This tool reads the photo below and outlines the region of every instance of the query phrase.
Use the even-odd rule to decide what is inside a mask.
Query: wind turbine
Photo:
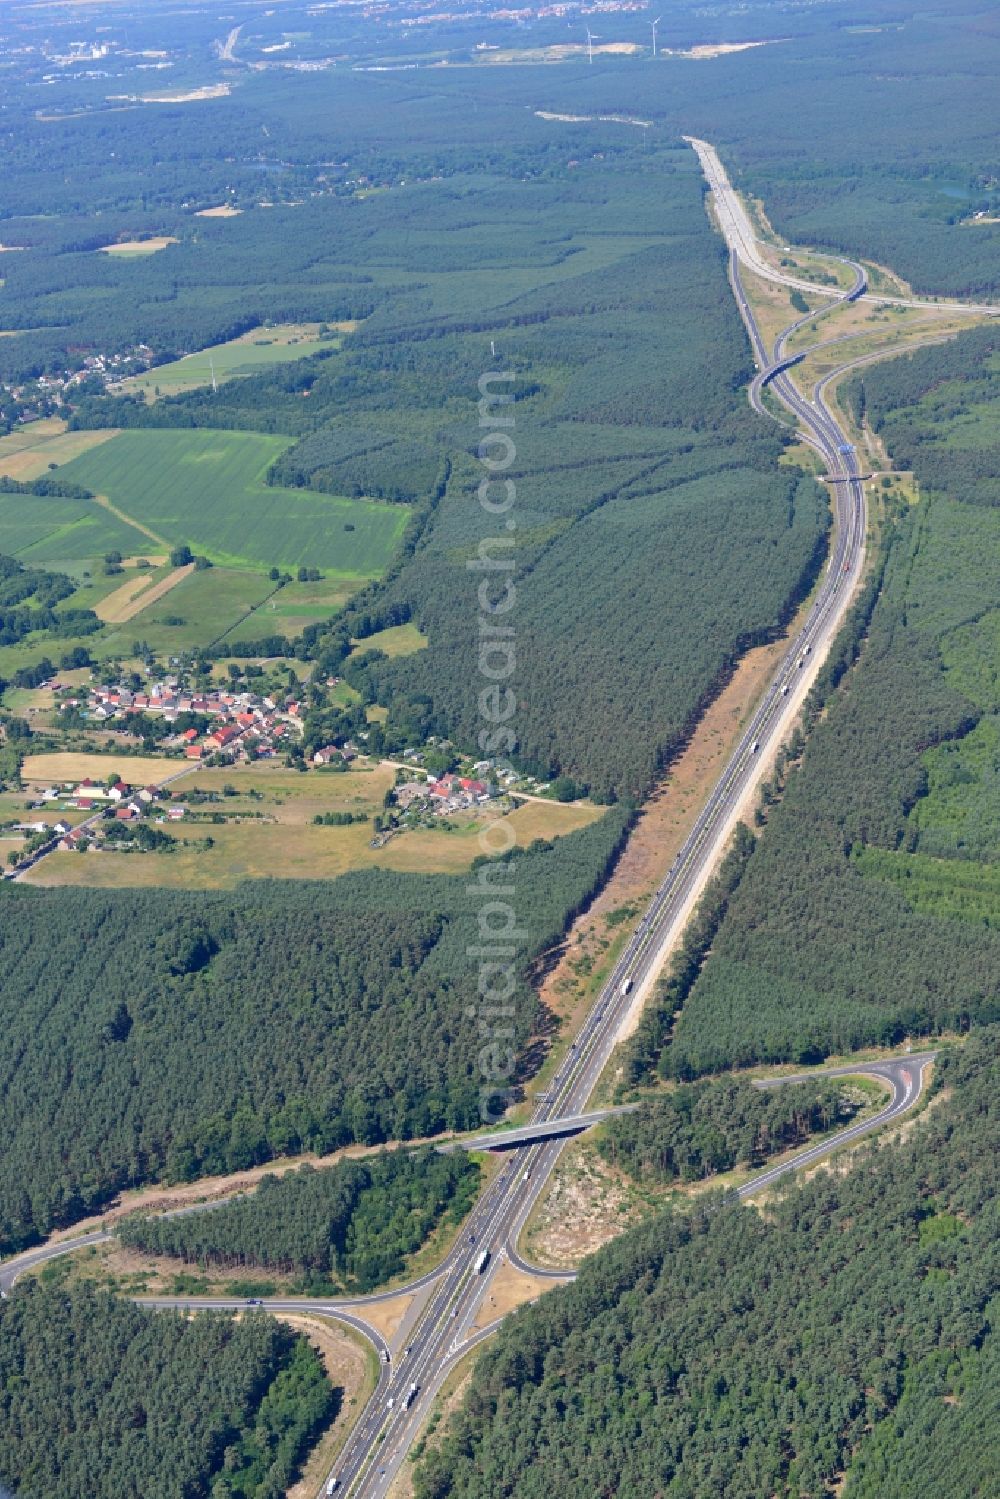
[[[662,17],[658,17],[652,21],[652,53],[654,60],[657,55],[657,27]]]
[[[588,55],[589,62],[592,66],[593,60],[593,44],[594,36],[588,26],[587,31]]]
[[[217,393],[217,382],[214,367],[214,357],[210,354],[210,362],[212,385],[213,393]]]

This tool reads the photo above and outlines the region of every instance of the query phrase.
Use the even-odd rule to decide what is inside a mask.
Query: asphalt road
[[[823,1068],[806,1073],[759,1081],[756,1086],[769,1089],[827,1077],[869,1075],[887,1082],[891,1091],[889,1102],[876,1114],[796,1154],[794,1158],[763,1170],[737,1190],[735,1195],[743,1200],[768,1187],[790,1171],[797,1171],[817,1163],[837,1149],[857,1141],[894,1120],[912,1108],[922,1092],[925,1068],[937,1056],[934,1051],[834,1068]]]
[[[685,140],[695,150],[711,190],[719,222],[728,244],[737,252],[742,263],[763,278],[802,292],[831,299],[831,306],[844,297],[843,288],[827,287],[786,273],[767,260],[742,202],[730,183],[716,151],[708,142],[686,135]],[[1000,315],[1000,305],[971,303],[883,294],[860,287],[856,284],[847,296],[883,305],[957,312],[975,315]],[[859,269],[855,263],[840,256],[813,250],[811,256]]]
[[[531,1117],[533,1126],[582,1114],[612,1052],[633,1003],[651,983],[725,847],[773,752],[795,722],[808,682],[826,652],[847,609],[864,563],[867,509],[856,457],[824,400],[825,380],[816,384],[811,401],[800,394],[786,372],[778,370],[770,385],[834,477],[835,528],[832,551],[804,623],[782,658],[747,727],[682,848],[610,974],[596,1002]],[[274,1300],[264,1303],[270,1310],[310,1310],[342,1318],[366,1332],[384,1356],[380,1382],[329,1475],[337,1493],[361,1499],[383,1499],[439,1389],[456,1362],[494,1330],[499,1321],[482,1322],[494,1276],[505,1261],[539,1274],[516,1253],[517,1238],[566,1141],[560,1138],[522,1147],[513,1154],[476,1204],[459,1241],[437,1268],[405,1289],[417,1295],[406,1327],[407,1348],[385,1364],[384,1345],[362,1317],[365,1304],[403,1294],[400,1290],[353,1301]],[[874,1119],[846,1131],[755,1178],[739,1194],[745,1197],[910,1108],[920,1094],[925,1058],[912,1057],[888,1077],[894,1089],[892,1102]],[[781,360],[766,345],[740,283],[739,260],[756,266],[743,224],[719,214],[731,249],[731,282],[762,372]],[[166,1298],[153,1305],[228,1306],[246,1304],[220,1299]],[[859,295],[858,266],[852,285],[839,299]],[[794,288],[796,281],[769,273]],[[72,1242],[97,1242],[101,1235]]]
[[[798,712],[808,671],[825,653],[845,613],[865,560],[866,506],[856,458],[819,392],[811,402],[802,397],[786,373],[777,373],[771,386],[826,462],[828,472],[843,481],[832,488],[837,521],[832,552],[804,624],[784,656],[741,739],[680,852],[619,959],[533,1116],[533,1124],[582,1113],[609,1058],[634,996],[660,968],[664,954],[710,874],[746,800],[760,778],[762,765],[790,728]],[[382,1499],[478,1315],[498,1265],[503,1259],[528,1269],[516,1250],[517,1238],[565,1143],[559,1139],[524,1147],[487,1189],[471,1216],[462,1242],[453,1252],[410,1337],[409,1347],[388,1395],[373,1400],[345,1447],[331,1477],[355,1499]],[[733,288],[762,369],[774,362],[743,292],[738,266],[742,230],[737,226],[731,239]],[[839,298],[858,296],[865,274],[856,266],[852,287]],[[491,1259],[480,1274],[475,1267],[484,1248]],[[407,1407],[404,1394],[415,1383],[418,1391]]]

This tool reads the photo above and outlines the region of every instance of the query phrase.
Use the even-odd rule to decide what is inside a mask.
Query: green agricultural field
[[[154,429],[128,431],[61,468],[59,476],[105,496],[126,515],[173,544],[185,543],[223,565],[296,567],[303,564],[333,569],[361,580],[382,572],[400,540],[408,515],[405,507],[268,486],[264,480],[269,467],[289,444],[287,438],[246,432]]]
[[[339,349],[342,341],[338,334],[321,335],[317,324],[296,324],[254,329],[236,339],[213,345],[169,363],[155,367],[146,374],[124,381],[121,389],[129,391],[144,391],[148,399],[155,399],[157,394],[165,396],[211,384],[213,376],[218,383],[253,373],[264,367]]]
[[[233,639],[250,640],[278,634],[294,639],[309,624],[328,619],[345,604],[357,587],[357,579],[331,574],[319,582],[304,584],[292,583],[275,592],[270,584],[268,597],[258,608],[229,632]]]
[[[98,557],[113,549],[129,555],[156,548],[149,538],[91,501],[10,493],[0,490],[0,552],[38,566],[50,566]]]
[[[169,655],[197,647],[210,645],[238,625],[274,591],[275,585],[260,571],[222,568],[191,572],[177,586],[126,622],[105,632],[93,645],[94,652],[104,657],[128,653],[133,641],[145,641],[154,652]]]

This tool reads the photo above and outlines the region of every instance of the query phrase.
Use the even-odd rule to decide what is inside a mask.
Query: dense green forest
[[[751,371],[746,337],[723,280],[724,256],[704,214],[696,162],[686,147],[611,174],[603,160],[568,181],[488,182],[473,194],[463,181],[380,204],[364,236],[349,204],[328,209],[345,220],[335,253],[363,255],[370,274],[385,266],[398,276],[436,242],[434,282],[384,298],[341,350],[148,405],[138,398],[96,398],[82,402],[75,425],[243,427],[287,433],[301,438],[272,467],[272,481],[418,502],[399,566],[355,601],[346,625],[356,637],[410,619],[429,637],[428,650],[402,660],[373,659],[361,690],[389,709],[385,745],[394,752],[435,732],[474,749],[483,726],[480,675],[467,669],[470,630],[478,629],[479,548],[504,527],[479,504],[480,376],[493,370],[492,395],[512,397],[514,455],[504,474],[516,492],[509,549],[516,589],[516,723],[479,748],[509,754],[543,777],[565,772],[603,798],[644,795],[745,649],[775,635],[809,587],[823,554],[828,521],[826,496],[797,470],[777,468],[783,438],[749,413],[741,390]],[[324,657],[325,635],[314,630],[307,652]],[[622,329],[628,329],[628,360],[622,360]]]
[[[763,1090],[742,1079],[696,1081],[644,1101],[636,1112],[611,1118],[600,1130],[594,1142],[602,1157],[640,1181],[696,1181],[741,1166],[756,1167],[784,1150],[802,1145],[815,1133],[824,1132],[849,1121],[859,1107],[842,1080],[824,1080]]]
[[[495,1040],[502,1056],[512,1047],[520,1076],[540,1059],[526,1047],[543,1018],[527,975],[534,955],[552,945],[605,877],[628,821],[617,809],[588,828],[471,876],[403,876],[375,870],[318,885],[259,882],[230,894],[37,890],[5,884],[0,891],[3,1047],[0,1080],[7,1124],[0,1169],[0,1251],[9,1252],[98,1208],[122,1188],[161,1177],[176,1181],[235,1170],[303,1149],[323,1153],[352,1140],[368,1144],[478,1125],[489,1086],[476,1000],[482,912],[497,881],[511,881],[516,922],[514,1013]]]
[[[902,19],[894,0],[871,0],[862,25],[848,0],[794,12],[785,5],[754,4],[735,14],[675,5],[669,22],[673,41],[781,40],[705,64],[680,58],[598,58],[593,67],[422,68],[412,75],[334,69],[308,74],[219,71],[231,93],[196,104],[109,108],[106,83],[63,76],[38,110],[40,79],[25,58],[9,70],[4,124],[4,244],[26,246],[27,253],[5,256],[5,327],[17,335],[0,341],[0,371],[14,378],[94,348],[149,342],[162,357],[239,333],[262,319],[363,317],[381,302],[385,285],[408,299],[432,296],[435,277],[448,266],[445,234],[429,244],[415,237],[410,266],[387,277],[376,250],[378,227],[399,222],[400,200],[438,199],[439,182],[497,175],[516,183],[567,178],[598,156],[608,165],[655,156],[683,131],[717,140],[744,184],[765,201],[781,233],[889,263],[923,290],[983,295],[997,292],[997,225],[961,222],[997,206],[991,102],[998,50],[997,18],[980,5],[917,0]],[[202,73],[212,50],[198,32],[213,20],[186,10],[182,25],[160,19],[158,43],[175,49],[189,27]],[[134,234],[173,234],[180,242],[153,256],[117,259],[94,252]],[[240,221],[196,218],[197,210],[224,201],[244,208]],[[427,45],[428,31],[397,29],[391,45],[397,53]],[[645,16],[616,16],[615,27],[650,41]],[[357,51],[360,32],[380,26],[381,15],[333,46]],[[495,249],[483,235],[477,263],[490,269]],[[596,118],[616,114],[645,120],[646,129]],[[301,34],[314,35],[319,13],[312,7]],[[508,27],[485,19],[471,22],[504,34]],[[540,119],[538,110],[576,118]],[[361,197],[372,185],[392,192]]]
[[[768,821],[716,938],[671,1033],[675,1006],[664,1005],[636,1039],[634,1077],[658,1061],[661,1073],[681,1077],[752,1061],[813,1060],[868,1044],[894,1044],[907,1035],[986,1022],[1000,1015],[1000,812],[996,651],[1000,614],[1000,507],[988,500],[1000,477],[995,432],[1000,413],[1000,335],[991,326],[867,372],[852,394],[899,460],[912,463],[923,498],[892,522],[882,582],[859,663],[842,681]],[[853,652],[865,621],[856,617],[846,631]]]
[[[155,1312],[84,1286],[68,1291],[29,1282],[0,1306],[0,1482],[11,1483],[20,1499],[153,1499],[283,1499],[313,1441],[337,1412],[340,1394],[330,1387],[320,1359],[307,1340],[262,1314],[235,1318],[210,1311],[191,1319],[177,1313]]]
[[[417,1152],[390,1150],[364,1160],[347,1159],[330,1168],[305,1167],[282,1176],[266,1175],[252,1193],[204,1213],[166,1217],[130,1217],[115,1230],[122,1243],[150,1253],[171,1255],[206,1268],[262,1267],[303,1276],[304,1288],[317,1295],[331,1285],[340,1290],[363,1293],[385,1283],[404,1269],[407,1257],[417,1252],[440,1221],[460,1222],[470,1208],[479,1183],[479,1166],[464,1152],[441,1155],[429,1147]]]
[[[1000,1138],[995,1100],[1000,1077],[1000,1031],[992,1027],[941,1059],[936,1070],[937,1102],[904,1141],[860,1148],[849,1171],[826,1171],[786,1190],[766,1210],[712,1201],[644,1223],[584,1263],[576,1283],[511,1316],[481,1357],[454,1428],[417,1471],[419,1499],[616,1495],[620,1499],[759,1499],[763,1495],[932,1495],[947,1499],[993,1493],[996,1468],[995,1310],[1000,1260],[994,1166]]]
[[[739,392],[750,371],[746,341],[713,259],[720,250],[701,209],[702,182],[681,130],[716,139],[739,181],[763,196],[782,233],[874,254],[927,288],[987,295],[995,283],[996,226],[958,222],[992,205],[992,131],[976,100],[988,98],[997,30],[980,16],[924,0],[899,30],[887,0],[878,0],[861,31],[840,3],[798,17],[767,3],[726,19],[681,6],[671,23],[679,35],[781,36],[781,45],[699,63],[602,58],[594,67],[421,69],[419,73],[243,74],[229,97],[158,110],[155,139],[136,109],[108,113],[81,82],[74,118],[36,119],[30,89],[16,97],[5,242],[27,246],[5,264],[11,337],[0,340],[0,372],[13,375],[102,349],[148,343],[159,360],[273,319],[363,320],[341,349],[157,404],[85,396],[76,423],[238,426],[297,438],[271,471],[272,482],[416,504],[400,566],[362,601],[355,625],[414,620],[430,637],[429,649],[403,661],[372,660],[364,692],[389,707],[388,748],[443,731],[472,747],[480,729],[475,676],[464,669],[477,578],[465,570],[487,528],[474,498],[477,378],[489,368],[516,372],[516,402],[517,750],[525,767],[546,775],[568,772],[601,797],[644,794],[743,649],[774,631],[810,583],[822,545],[826,510],[813,486],[775,468],[778,438],[746,413]],[[178,239],[158,254],[122,259],[95,253],[117,237],[156,231]],[[44,166],[63,147],[83,169],[67,184]],[[197,207],[225,199],[245,210],[233,219],[195,218]],[[317,19],[290,46],[316,58]],[[418,53],[428,43],[397,28],[392,45]],[[254,57],[268,26],[241,39]]]

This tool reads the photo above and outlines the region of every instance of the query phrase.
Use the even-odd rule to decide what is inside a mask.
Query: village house
[[[404,811],[408,810],[414,803],[425,799],[428,793],[428,787],[425,782],[413,781],[402,784],[394,789],[394,798],[398,806]]]

